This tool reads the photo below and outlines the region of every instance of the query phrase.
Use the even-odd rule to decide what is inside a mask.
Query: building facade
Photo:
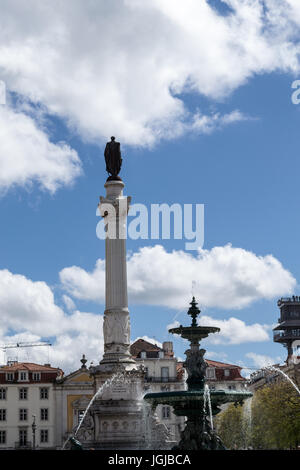
[[[300,390],[300,363],[294,363],[290,361],[287,363],[282,365],[276,364],[271,367],[275,368],[270,370],[266,369],[261,369],[255,372],[250,375],[249,386],[250,391],[255,392],[263,387],[274,383],[278,383],[286,380],[283,374],[279,372],[280,370],[290,378]]]
[[[180,362],[174,357],[173,342],[164,342],[162,348],[142,339],[138,339],[131,346],[130,350],[133,357],[137,363],[142,363],[145,369],[144,392],[156,392],[182,390],[186,389],[185,378],[185,371],[182,366],[182,362]],[[180,433],[184,427],[184,417],[179,417],[175,416],[170,406],[158,405],[156,409],[156,414],[159,422],[165,425],[173,440],[178,441],[180,437]]]
[[[61,449],[67,441],[69,437],[73,435],[95,391],[94,379],[87,368],[85,356],[81,358],[81,368],[65,376],[61,369],[52,367],[48,364],[43,365],[21,362],[12,362],[0,368],[0,449]],[[143,365],[145,369],[145,375],[143,387],[145,392],[156,392],[182,390],[186,389],[186,373],[183,362],[177,360],[174,354],[172,342],[166,342],[160,347],[144,340],[140,339],[131,345],[131,353],[135,361]],[[220,389],[239,390],[245,386],[246,380],[240,374],[241,368],[235,365],[206,360],[208,365],[206,373],[208,383],[211,389]],[[159,405],[156,410],[157,422],[167,428],[171,441],[177,442],[184,427],[185,418],[174,415],[171,406]],[[77,436],[81,442],[85,442],[87,448],[93,447],[95,425],[92,414],[88,413]]]
[[[230,390],[237,391],[244,390],[247,386],[247,381],[241,374],[242,367],[231,364],[214,361],[206,359],[206,362],[208,366],[206,370],[206,382],[209,386],[211,390]]]
[[[74,435],[74,433],[79,424],[82,417],[94,393],[94,381],[89,372],[86,366],[86,360],[84,354],[81,360],[82,365],[79,369],[69,374],[58,379],[55,384],[54,389],[56,408],[56,424],[55,428],[56,436],[56,447],[62,448],[70,436]],[[78,438],[86,441],[90,437],[92,437],[93,423],[89,425],[91,417],[90,415],[85,418],[84,435],[79,432]],[[86,435],[90,432],[91,436]]]
[[[62,376],[63,372],[58,368],[51,367],[50,364],[41,365],[32,363],[25,363],[11,362],[4,366],[0,367],[0,449],[54,449],[56,446],[55,412],[56,408],[55,402],[54,385],[57,378]]]

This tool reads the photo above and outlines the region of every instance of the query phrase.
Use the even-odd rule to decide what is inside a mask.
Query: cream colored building
[[[206,359],[207,366],[206,373],[206,382],[209,386],[211,390],[222,390],[241,391],[247,389],[247,381],[241,374],[242,367],[235,365],[212,360]]]
[[[13,361],[4,366],[0,367],[0,449],[54,449],[56,446],[56,440],[55,417],[56,413],[54,386],[57,377],[62,377],[62,371],[58,368],[51,367],[50,364],[41,365],[37,364]]]
[[[84,354],[81,360],[82,365],[81,368],[63,377],[56,382],[54,391],[55,395],[56,409],[56,444],[60,449],[64,444],[69,436],[73,435],[85,410],[94,394],[94,382],[92,377],[90,377],[89,371],[86,367],[86,360]],[[85,433],[88,433],[90,427],[91,438],[93,431],[93,422],[89,428],[87,421],[91,419],[90,416],[85,419]],[[78,438],[86,438],[87,436],[78,435]]]
[[[140,362],[144,365],[146,373],[144,387],[144,392],[159,392],[181,390],[186,388],[185,378],[186,379],[185,371],[181,364],[174,355],[172,342],[164,342],[162,348],[142,339],[138,339],[131,346],[130,350],[132,355],[136,362]],[[161,423],[165,425],[170,433],[170,437],[176,441],[180,439],[180,433],[184,427],[184,417],[178,417],[172,412],[172,407],[165,405],[158,405],[156,409],[157,418]]]
[[[280,370],[288,376],[294,383],[300,389],[300,362],[293,362],[292,360],[288,360],[285,364],[281,365],[277,364],[273,365],[273,367],[278,370],[273,370],[261,369],[256,371],[250,375],[249,386],[250,391],[254,392],[267,385],[287,380],[279,371]]]

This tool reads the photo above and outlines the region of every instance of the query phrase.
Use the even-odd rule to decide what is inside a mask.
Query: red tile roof
[[[233,368],[242,369],[242,367],[241,366],[225,363],[220,362],[207,359],[205,359],[205,360],[208,365],[209,366],[221,368]]]
[[[136,357],[141,351],[150,352],[154,352],[163,351],[163,349],[158,346],[151,343],[140,338],[141,339],[136,340],[130,347],[130,351],[132,355]]]
[[[60,374],[60,375],[64,373],[63,372],[60,368],[54,368],[47,364],[43,365],[33,363],[21,362],[17,362],[10,365],[0,366],[0,372],[11,372],[21,370],[44,372],[56,372]]]

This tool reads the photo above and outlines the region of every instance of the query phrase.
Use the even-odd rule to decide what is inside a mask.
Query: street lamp
[[[35,422],[36,416],[37,415],[32,415],[33,419],[32,427],[33,443],[33,450],[35,450],[35,439],[36,427],[37,427]]]

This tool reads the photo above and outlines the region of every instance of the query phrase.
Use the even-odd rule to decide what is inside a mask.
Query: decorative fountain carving
[[[187,385],[189,390],[183,391],[175,391],[145,394],[144,398],[155,409],[158,404],[171,405],[176,416],[187,416],[186,426],[184,430],[181,434],[181,439],[179,443],[173,450],[219,450],[224,449],[222,442],[213,429],[211,422],[208,418],[207,411],[205,406],[207,394],[207,384],[205,387],[205,378],[207,365],[204,358],[205,350],[199,348],[199,341],[209,335],[220,331],[218,327],[200,326],[197,325],[197,316],[201,313],[193,296],[188,313],[192,318],[192,322],[191,326],[187,327],[180,326],[169,330],[170,333],[179,335],[190,342],[190,348],[185,352],[186,356],[186,360],[184,364],[188,374]],[[246,391],[210,390],[211,410],[213,416],[221,411],[220,405],[230,402],[240,403],[244,400],[252,396],[252,393]]]

